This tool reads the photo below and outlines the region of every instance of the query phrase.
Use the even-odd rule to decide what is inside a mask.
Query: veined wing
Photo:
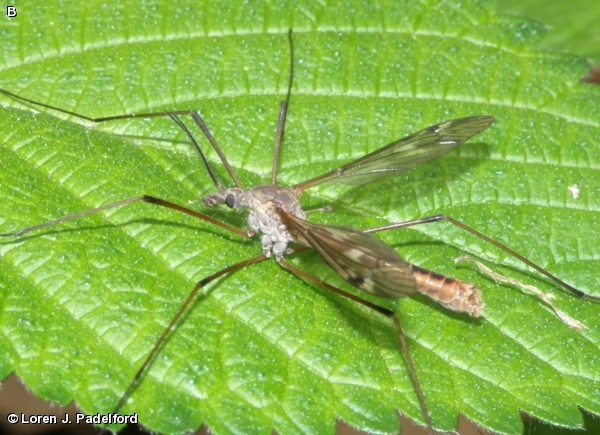
[[[303,239],[313,248],[317,251],[328,264],[333,269],[350,284],[373,295],[386,298],[397,299],[412,295],[417,292],[417,285],[409,263],[403,260],[396,251],[381,241],[352,228],[309,223],[279,210],[280,215],[292,233],[297,232],[299,241]]]
[[[298,184],[292,187],[299,196],[307,188],[328,183],[334,183],[356,185],[364,184],[388,176],[411,169],[420,164],[442,156],[484,130],[494,122],[494,118],[490,116],[478,116],[447,121],[430,127],[399,140],[350,163],[322,175]]]

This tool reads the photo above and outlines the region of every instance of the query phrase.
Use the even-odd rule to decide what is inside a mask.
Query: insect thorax
[[[224,204],[238,211],[245,208],[249,209],[248,223],[253,233],[260,233],[263,253],[268,256],[272,254],[278,258],[282,258],[290,241],[302,242],[292,235],[282,221],[277,209],[301,219],[305,219],[305,214],[301,207],[296,194],[293,190],[267,183],[245,191],[239,188],[225,189],[221,192],[209,195],[203,199],[203,204],[212,207]]]

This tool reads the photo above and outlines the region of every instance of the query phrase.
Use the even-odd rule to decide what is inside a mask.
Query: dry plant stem
[[[551,300],[553,295],[544,293],[535,286],[527,285],[508,277],[499,274],[493,271],[481,263],[469,257],[464,256],[455,259],[455,263],[464,262],[469,262],[475,264],[482,273],[492,278],[497,282],[504,283],[515,286],[522,289],[524,292],[528,292],[536,296],[549,306],[563,323],[579,332],[587,328],[586,326],[555,306]]]

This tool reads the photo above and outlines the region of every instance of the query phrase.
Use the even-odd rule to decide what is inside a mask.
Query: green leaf
[[[307,209],[331,203],[334,213],[309,215],[311,221],[365,228],[444,213],[460,220],[522,254],[586,293],[598,295],[600,260],[600,90],[576,84],[588,65],[576,57],[530,51],[542,25],[494,14],[495,4],[489,1],[349,2],[329,6],[310,2],[269,3],[223,2],[121,2],[111,7],[102,2],[46,2],[31,9],[17,5],[18,18],[2,22],[0,87],[25,97],[93,117],[178,109],[196,109],[201,113],[246,187],[269,181],[278,105],[288,84],[288,28],[294,28],[295,77],[278,182],[286,186],[308,179],[418,130],[447,119],[486,114],[498,119],[490,129],[451,154],[404,175],[359,188],[334,186],[314,189],[302,199]],[[334,433],[336,417],[366,431],[385,434],[399,431],[396,410],[423,425],[423,419],[392,324],[378,314],[300,280],[269,261],[242,270],[209,286],[174,332],[122,412],[138,414],[141,424],[160,433],[182,433],[206,424],[213,433]],[[172,211],[137,204],[0,243],[1,295],[0,377],[15,371],[39,397],[64,405],[74,399],[87,414],[111,412],[155,342],[197,281],[234,263],[260,254],[260,244]],[[569,295],[504,253],[448,224],[436,224],[380,234],[410,262],[479,286],[487,305],[481,320],[451,313],[421,297],[391,302],[368,299],[394,309],[401,320],[435,429],[453,431],[459,412],[494,433],[520,433],[519,410],[558,426],[574,428],[583,424],[579,407],[600,414],[600,306]],[[0,98],[0,232],[7,232],[145,193],[197,209],[245,229],[245,216],[202,208],[200,198],[213,190],[209,177],[183,134],[167,119],[130,120],[97,125]],[[455,267],[453,259],[466,253],[478,257],[497,272],[552,293],[557,306],[589,327],[580,334],[568,328],[536,298],[496,284],[470,266]],[[292,260],[296,266],[353,293],[313,252]],[[197,136],[216,167],[218,160],[198,131]]]
[[[539,43],[538,47],[548,49],[569,52],[590,58],[596,63],[600,63],[600,29],[598,25],[600,18],[600,3],[595,0],[577,0],[566,2],[549,2],[541,0],[498,0],[498,10],[506,13],[517,14],[538,20],[547,25],[548,33]]]

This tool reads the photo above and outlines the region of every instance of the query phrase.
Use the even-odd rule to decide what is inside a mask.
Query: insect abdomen
[[[426,295],[450,310],[458,312],[465,312],[474,317],[479,317],[485,305],[481,300],[481,292],[472,284],[463,282],[419,267],[411,264],[410,266],[415,278],[417,286],[417,290],[421,293]]]

